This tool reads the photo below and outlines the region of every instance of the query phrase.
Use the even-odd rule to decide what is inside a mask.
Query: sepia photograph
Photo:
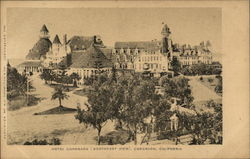
[[[56,2],[20,2],[6,3],[1,16],[1,47],[1,145],[5,147],[3,151],[6,156],[15,156],[13,152],[23,153],[21,158],[31,158],[36,155],[52,158],[67,158],[67,153],[71,153],[71,157],[82,154],[91,158],[112,156],[134,158],[137,154],[142,157],[156,157],[162,158],[166,155],[176,158],[184,157],[188,153],[190,157],[212,157],[219,158],[236,156],[245,157],[249,155],[246,150],[249,146],[247,132],[249,135],[249,91],[245,91],[249,84],[249,79],[246,66],[249,65],[247,50],[250,40],[246,38],[247,26],[247,15],[243,3],[211,3],[206,1],[194,3],[161,2],[140,4],[139,2],[85,2],[66,2],[61,4]],[[113,151],[116,155],[110,155]]]
[[[223,76],[221,58],[221,9],[213,8],[182,8],[146,9],[141,8],[101,9],[49,9],[9,8],[7,12],[8,43],[7,86],[8,114],[7,144],[38,145],[82,144],[115,145],[135,144],[133,145],[179,144],[190,145],[223,144],[222,121]]]

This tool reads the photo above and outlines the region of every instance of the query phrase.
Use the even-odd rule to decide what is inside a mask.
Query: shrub
[[[45,139],[41,140],[35,139],[32,141],[28,141],[24,142],[24,145],[61,145],[60,139],[58,138],[53,138],[49,140],[49,142]]]
[[[118,130],[120,131],[113,131],[104,136],[101,136],[101,143],[111,145],[121,144],[122,145],[126,144],[128,141],[129,135],[127,131],[123,130]]]
[[[211,83],[214,81],[212,78],[208,78],[208,82]]]
[[[22,107],[26,106],[26,97],[24,96],[18,96],[14,98],[10,101],[8,101],[8,110],[12,110],[11,111],[13,110],[17,110],[21,108]]]
[[[175,138],[180,136],[189,134],[191,132],[183,129],[179,129],[176,131],[170,131],[170,130],[163,132],[160,133],[157,137],[158,140],[168,139],[171,140]]]

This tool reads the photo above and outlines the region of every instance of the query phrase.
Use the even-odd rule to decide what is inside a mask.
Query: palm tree
[[[52,96],[51,100],[53,100],[58,99],[59,101],[59,106],[62,106],[61,103],[62,100],[67,99],[68,99],[69,96],[65,93],[63,92],[63,88],[60,86],[61,87],[57,87],[56,86],[55,91]]]

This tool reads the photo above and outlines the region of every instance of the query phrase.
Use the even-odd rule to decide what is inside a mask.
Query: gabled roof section
[[[159,41],[137,41],[133,42],[116,42],[115,45],[115,49],[121,49],[121,48],[125,49],[129,48],[130,49],[137,49],[135,48],[140,49],[151,50],[155,50],[160,49],[161,45],[161,42]]]
[[[72,62],[73,64],[69,67],[74,68],[97,68],[112,67],[112,63],[110,59],[108,59],[102,51],[97,47],[93,45],[91,45],[86,51],[86,52],[80,54],[77,59],[76,59],[72,57]],[[73,57],[74,56],[73,54],[75,53],[72,53]]]
[[[41,29],[40,31],[43,32],[49,32],[45,24],[44,24]]]
[[[59,39],[58,35],[56,35],[54,39],[53,44],[61,44],[60,40]]]
[[[74,36],[70,39],[69,39],[68,43],[72,51],[85,50],[89,48],[94,42],[94,37],[92,36]]]

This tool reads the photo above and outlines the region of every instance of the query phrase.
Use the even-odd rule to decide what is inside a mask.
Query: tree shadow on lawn
[[[74,113],[78,110],[77,109],[64,107],[65,106],[60,106],[53,108],[42,112],[36,113],[33,114],[35,115],[48,115],[59,114],[63,114]]]
[[[82,88],[84,89],[74,91],[73,94],[75,94],[81,96],[87,96],[89,92],[89,88],[85,87],[87,88]]]
[[[27,96],[25,95],[21,95],[14,98],[10,100],[8,100],[8,110],[12,111],[20,109],[23,107],[35,106],[40,102],[46,98],[37,97],[37,94],[33,94],[28,96],[28,102],[27,100]]]

